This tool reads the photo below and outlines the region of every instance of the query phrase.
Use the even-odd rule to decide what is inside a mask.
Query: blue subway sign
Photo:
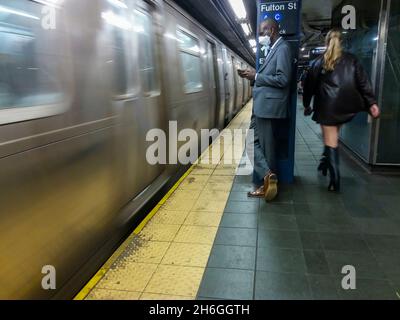
[[[269,18],[275,19],[279,23],[280,27],[280,34],[286,38],[298,37],[300,30],[300,21],[301,1],[297,0],[287,1],[280,1],[258,0],[258,25],[263,21]],[[260,45],[257,37],[256,39],[257,43],[257,69],[264,63],[267,51],[266,48]]]
[[[299,5],[298,1],[279,1],[275,2],[261,3],[259,8],[261,20],[265,20],[269,18],[275,19],[280,24],[281,30],[281,35],[296,35],[299,30]]]

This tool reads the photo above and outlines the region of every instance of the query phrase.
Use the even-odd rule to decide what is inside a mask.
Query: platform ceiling
[[[173,0],[180,6],[219,38],[224,43],[244,59],[253,65],[255,64],[255,56],[248,42],[248,37],[245,36],[241,27],[237,20],[228,0]],[[302,16],[307,25],[318,30],[324,30],[330,27],[331,23],[331,16],[333,9],[343,1],[341,0],[303,0]],[[250,38],[254,38],[257,30],[257,9],[256,0],[243,0],[247,10],[248,16],[253,32]]]

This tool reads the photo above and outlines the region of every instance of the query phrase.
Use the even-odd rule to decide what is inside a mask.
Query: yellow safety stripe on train
[[[152,218],[158,211],[161,207],[170,197],[176,190],[183,181],[193,170],[196,164],[194,164],[183,175],[168,192],[162,199],[144,219],[136,228],[133,232],[114,253],[106,262],[101,268],[85,286],[74,298],[73,300],[84,300],[92,290],[100,281],[109,270],[114,263],[118,258],[125,250],[134,238],[134,237],[138,235]]]

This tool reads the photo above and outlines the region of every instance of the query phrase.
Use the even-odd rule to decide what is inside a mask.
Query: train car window
[[[155,58],[155,47],[154,30],[150,15],[144,13],[136,10],[135,21],[135,30],[138,34],[139,46],[139,61],[141,78],[143,91],[147,94],[154,93],[159,91],[156,72],[155,65],[156,67]]]
[[[60,33],[54,30],[44,28],[42,24],[42,4],[30,1],[18,0],[10,0],[0,2],[0,125],[56,115],[65,111],[67,107],[65,95],[63,91],[62,76],[65,72],[62,68],[66,54],[59,42]]]
[[[201,52],[200,48],[199,41],[195,38],[181,30],[178,30],[177,34],[178,36],[178,41],[180,48],[180,54],[185,83],[184,84],[184,89],[185,93],[192,93],[199,92],[203,90],[202,74],[201,63]]]
[[[102,13],[102,17],[106,22],[110,28],[113,39],[113,47],[114,81],[114,95],[118,98],[122,98],[135,94],[135,89],[134,73],[131,71],[134,70],[134,64],[133,60],[134,54],[134,48],[132,36],[132,32],[134,27],[132,23],[132,16],[128,7],[124,1],[119,1],[118,5],[110,6],[109,10]]]

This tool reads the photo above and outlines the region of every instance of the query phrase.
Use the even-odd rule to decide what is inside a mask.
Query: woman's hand
[[[381,113],[380,110],[380,109],[377,104],[375,104],[371,106],[369,110],[371,112],[369,112],[371,116],[375,119],[379,118]]]
[[[308,107],[304,109],[304,116],[308,117],[309,116],[313,113],[313,111],[312,107],[308,106],[310,107]]]

